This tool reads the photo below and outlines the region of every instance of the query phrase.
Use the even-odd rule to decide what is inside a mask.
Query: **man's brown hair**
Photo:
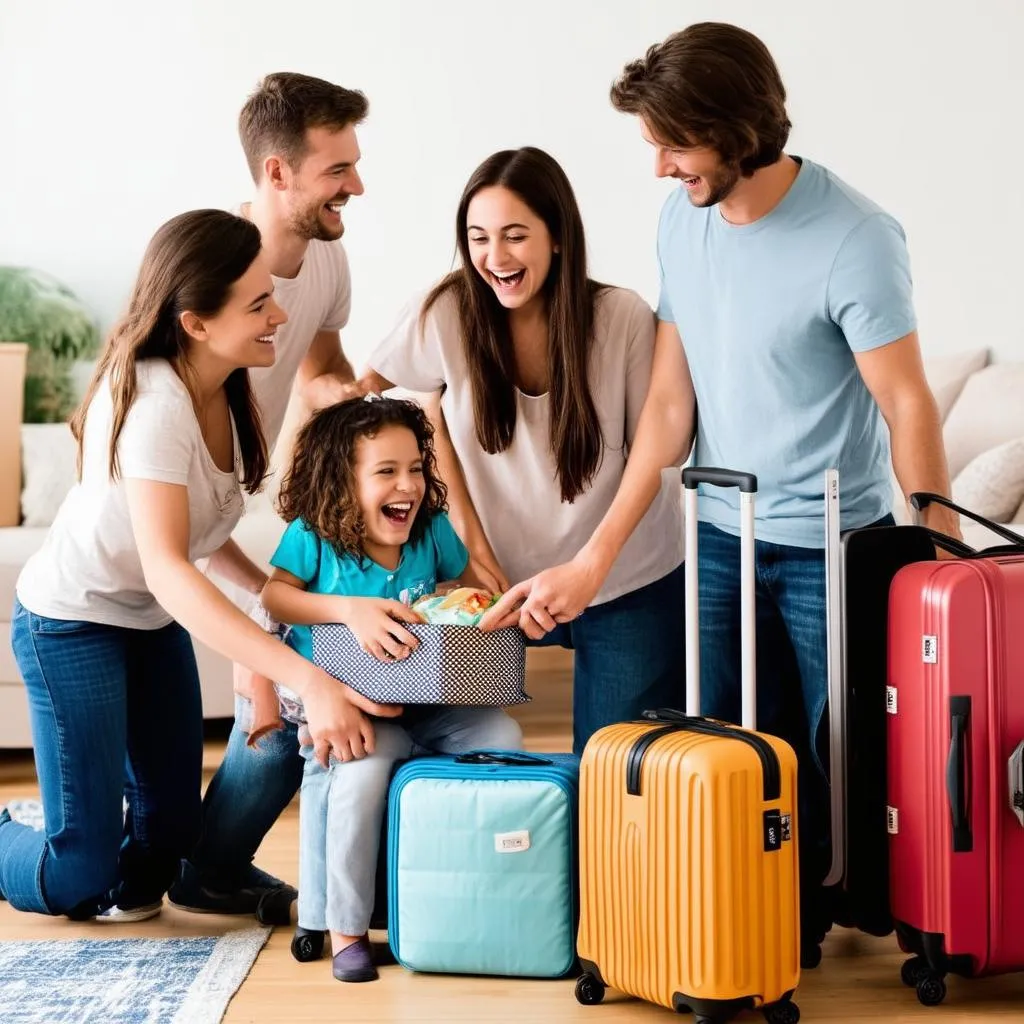
[[[724,161],[738,166],[745,176],[776,162],[782,155],[792,125],[785,111],[786,92],[775,61],[762,41],[746,30],[726,23],[706,22],[689,26],[648,49],[644,57],[629,63],[611,89],[611,102],[618,111],[641,116],[659,143],[679,148],[708,147],[716,150]]]
[[[320,126],[339,132],[350,124],[359,124],[367,117],[369,100],[361,92],[344,88],[321,79],[292,72],[278,72],[266,76],[243,106],[239,118],[239,136],[254,181],[259,182],[263,160],[271,153],[280,154],[292,168],[300,163],[306,151],[306,132]]]

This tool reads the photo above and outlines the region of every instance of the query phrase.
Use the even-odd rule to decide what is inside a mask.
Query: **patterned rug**
[[[270,928],[256,927],[232,931],[220,937],[6,941],[0,944],[0,1020],[5,1024],[219,1024],[230,1000],[247,975],[270,934]],[[13,818],[42,828],[42,809],[36,800],[7,803]]]

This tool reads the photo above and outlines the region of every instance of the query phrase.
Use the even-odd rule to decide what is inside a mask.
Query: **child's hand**
[[[415,611],[395,600],[375,598],[340,598],[345,603],[338,618],[354,633],[363,650],[382,661],[402,660],[418,646],[418,639],[398,623],[424,623],[424,619]]]

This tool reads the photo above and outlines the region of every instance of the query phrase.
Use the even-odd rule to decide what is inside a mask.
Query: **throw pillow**
[[[67,423],[21,424],[22,475],[21,510],[24,527],[45,527],[51,524],[64,498],[76,481],[77,448]]]
[[[937,403],[941,420],[944,421],[969,377],[988,364],[988,350],[984,348],[947,355],[924,357],[924,368],[926,377]]]
[[[978,455],[957,475],[952,484],[953,500],[968,509],[988,519],[1003,524],[1011,522],[1018,508],[1024,500],[1024,436],[1005,442]]]

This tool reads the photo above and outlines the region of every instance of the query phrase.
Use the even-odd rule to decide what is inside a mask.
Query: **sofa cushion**
[[[22,473],[21,508],[22,525],[28,527],[45,527],[52,523],[61,504],[76,480],[77,447],[68,425],[64,423],[23,424],[21,431]]]
[[[944,423],[943,434],[950,475],[954,480],[976,456],[1007,441],[1024,436],[1024,403],[1020,400],[1024,392],[1024,363],[995,363],[980,370],[969,378]]]
[[[976,456],[952,481],[952,494],[954,501],[976,513],[995,522],[1004,523],[1012,521],[1024,498],[1024,436],[1003,443]]]
[[[9,621],[15,598],[15,588],[17,579],[24,564],[42,545],[47,533],[47,528],[8,527],[0,529],[0,621]]]
[[[982,348],[945,355],[924,358],[925,375],[938,405],[941,421],[945,420],[970,376],[985,366],[988,361],[988,349]]]

